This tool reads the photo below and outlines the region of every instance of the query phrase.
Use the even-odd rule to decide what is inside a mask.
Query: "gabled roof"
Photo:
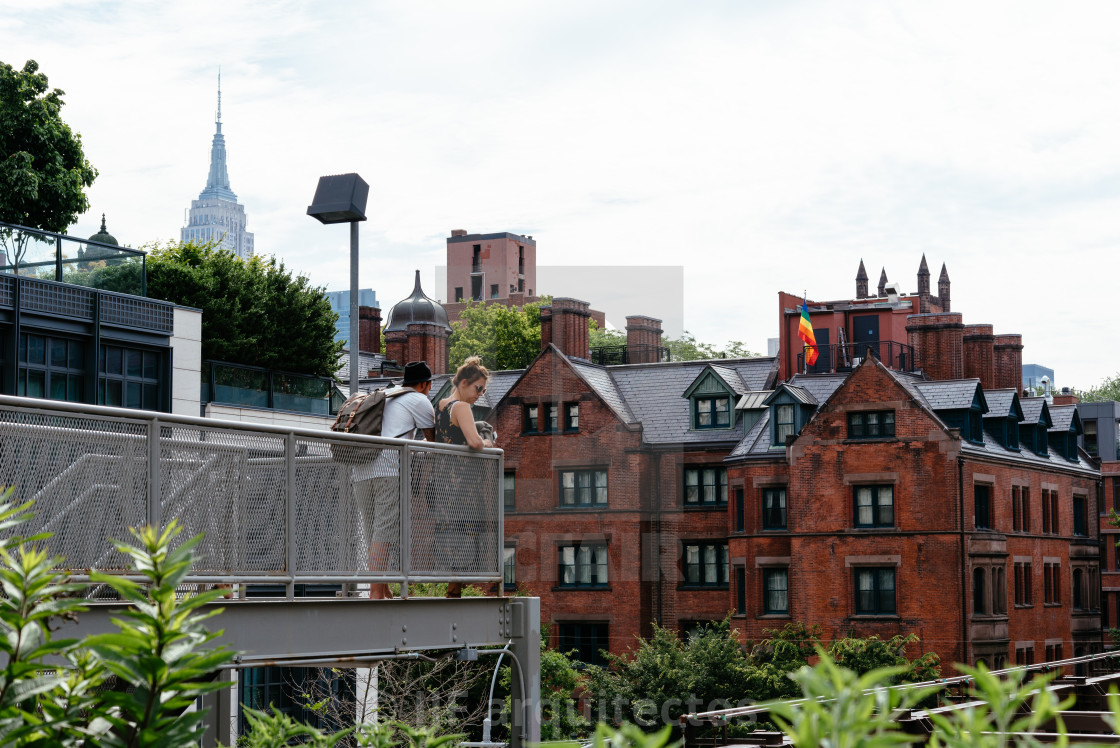
[[[751,389],[744,384],[737,371],[726,366],[707,364],[701,370],[680,396],[688,399],[697,393],[715,392],[719,389],[727,390],[736,395],[742,395]],[[714,385],[712,379],[717,380]]]
[[[1012,418],[1017,422],[1022,421],[1024,414],[1016,390],[1007,387],[1007,389],[985,390],[984,395],[990,411],[983,417],[1001,419]]]
[[[606,367],[578,360],[569,359],[572,366],[599,396],[618,416],[623,423],[632,423],[636,420],[624,397],[612,379]]]
[[[765,399],[764,404],[768,406],[777,401],[783,398],[783,395],[790,397],[802,405],[811,406],[815,407],[819,404],[816,398],[807,390],[797,385],[788,383],[784,383],[780,385]]]
[[[965,379],[936,381],[923,381],[915,382],[912,389],[916,389],[920,394],[925,405],[934,411],[945,410],[957,410],[970,409],[978,400],[982,414],[989,411],[978,378]]]
[[[780,385],[791,392],[800,391],[814,400],[814,404],[826,402],[847,378],[848,374],[800,374],[795,376],[787,383]],[[728,457],[775,455],[778,451],[770,449],[769,422],[769,410],[767,407],[760,418],[735,446]],[[771,393],[747,393],[743,398],[764,395],[763,400],[769,400]]]
[[[1049,429],[1053,424],[1053,422],[1046,399],[1042,397],[1034,397],[1030,398],[1022,398],[1020,402],[1023,410],[1024,416],[1021,423],[1028,425],[1036,425],[1043,424]]]
[[[1052,425],[1049,431],[1054,432],[1067,432],[1082,433],[1081,421],[1077,411],[1076,405],[1049,406],[1049,410],[1052,420]]]

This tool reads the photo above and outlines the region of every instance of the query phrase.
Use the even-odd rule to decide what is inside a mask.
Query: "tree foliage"
[[[85,158],[80,137],[61,118],[64,91],[49,88],[47,76],[39,71],[38,63],[29,59],[21,70],[0,62],[0,221],[61,233],[90,207],[84,190],[92,184],[98,173]],[[31,236],[23,232],[0,229],[0,242],[8,264],[20,264]]]
[[[1107,377],[1094,387],[1088,390],[1079,392],[1079,400],[1082,402],[1094,402],[1111,400],[1120,401],[1120,372],[1110,377]]]
[[[344,344],[334,341],[336,316],[320,287],[314,287],[305,275],[296,276],[274,257],[254,256],[247,260],[208,244],[170,242],[166,246],[148,245],[148,296],[202,309],[202,354],[204,359],[259,366],[271,369],[321,376],[334,376]]]
[[[755,357],[760,355],[751,351],[741,341],[730,341],[720,349],[711,344],[697,341],[693,334],[685,330],[679,338],[662,336],[662,345],[669,349],[671,361],[686,361],[714,359]],[[589,322],[589,339],[591,347],[625,346],[627,342],[626,333],[615,329],[600,328],[592,318]]]
[[[468,356],[479,355],[484,365],[492,371],[524,368],[541,351],[540,308],[551,303],[550,298],[546,297],[539,301],[528,303],[520,308],[494,303],[468,301],[460,316],[460,320],[453,323],[450,337],[449,366],[454,371]]]

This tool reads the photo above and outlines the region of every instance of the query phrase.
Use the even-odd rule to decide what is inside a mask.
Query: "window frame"
[[[763,612],[767,615],[790,615],[789,594],[789,566],[780,567],[767,567],[763,569],[762,580],[763,602]],[[784,607],[778,607],[772,604],[773,600],[772,594],[779,593],[784,594]],[[784,589],[773,588],[770,580],[779,578],[784,581]]]
[[[706,394],[692,396],[693,428],[697,430],[730,429],[733,425],[730,395],[726,394]],[[719,417],[722,413],[726,418],[726,423],[719,423]],[[710,422],[706,424],[702,423],[702,419],[705,415]],[[708,409],[706,413],[703,412],[702,404],[707,405]],[[717,407],[722,400],[723,407]]]
[[[551,434],[559,433],[560,423],[560,403],[545,403],[541,405],[544,410],[541,420],[542,433]]]
[[[565,433],[573,433],[579,431],[579,401],[575,402],[565,403],[563,407],[564,429]]]
[[[516,512],[516,471],[506,470],[503,476],[503,512],[508,513]]]
[[[681,588],[727,589],[729,585],[729,545],[726,540],[720,541],[702,540],[704,541],[681,541]],[[715,581],[706,580],[706,571],[710,565],[704,553],[709,550],[714,554]],[[690,562],[689,553],[694,548],[696,553],[696,563]],[[694,569],[696,573],[690,573]]]
[[[762,530],[788,530],[788,521],[787,486],[766,486],[761,488],[761,509],[762,513],[761,526]],[[775,510],[768,506],[768,497],[779,495],[781,499],[780,518],[780,524],[771,520]]]
[[[877,529],[897,527],[894,505],[894,484],[860,484],[852,486],[853,525],[857,528]],[[861,490],[871,490],[872,502],[868,505],[874,518],[870,523],[860,523],[860,507],[859,498]],[[885,506],[880,500],[880,495],[885,489],[890,495],[890,522],[883,522],[881,516]]]
[[[854,616],[898,616],[897,580],[897,566],[858,566],[853,568],[854,610]],[[864,590],[861,586],[861,577],[866,574],[872,580],[873,584],[870,591],[875,599],[870,607],[863,605],[861,598]],[[881,583],[885,572],[890,573],[890,604],[889,609],[884,603],[883,597],[887,591]]]
[[[601,508],[609,506],[609,474],[607,468],[570,468],[557,471],[557,504],[559,508],[566,509]],[[565,475],[572,475],[572,484],[569,488],[565,486]],[[572,502],[565,502],[565,491],[571,491]],[[587,476],[587,484],[581,483],[580,476]],[[600,487],[598,477],[602,475],[602,484]],[[602,490],[602,501],[599,501],[600,489]]]
[[[895,438],[895,410],[875,410],[873,411],[850,411],[847,415],[847,440],[865,440],[886,439]],[[875,423],[870,423],[873,418]]]
[[[557,635],[557,651],[563,652],[576,651],[572,658],[584,666],[589,665],[605,666],[610,665],[600,653],[603,649],[609,651],[609,622],[601,621],[561,620],[553,622]],[[589,655],[584,652],[585,648],[592,648]],[[595,644],[605,644],[595,648]]]
[[[540,419],[540,408],[539,404],[525,404],[523,412],[523,421],[522,425],[524,434],[534,434],[539,433]]]
[[[609,558],[609,545],[604,541],[562,543],[557,546],[557,561],[558,567],[557,588],[565,590],[608,590],[610,585]],[[566,563],[566,552],[570,549],[571,563]],[[586,569],[590,581],[581,581]],[[565,581],[565,569],[570,569],[568,576],[571,581]],[[605,578],[600,580],[599,575],[600,570]]]
[[[503,586],[507,589],[516,589],[516,545],[503,545]]]
[[[772,446],[785,447],[786,437],[797,435],[797,408],[791,403],[778,403],[773,406],[773,437]],[[788,414],[789,420],[781,420]]]
[[[720,508],[727,507],[728,480],[726,467],[707,465],[685,465],[682,471],[682,504],[683,508],[700,509]],[[714,501],[706,501],[705,496],[709,487],[713,488]],[[710,471],[715,479],[714,484],[709,484],[703,480]],[[689,499],[689,488],[695,488],[697,497],[694,501]],[[696,475],[696,484],[691,486],[689,481],[690,475]]]
[[[994,523],[992,513],[992,501],[993,487],[990,483],[974,483],[974,529],[981,530],[994,530]]]

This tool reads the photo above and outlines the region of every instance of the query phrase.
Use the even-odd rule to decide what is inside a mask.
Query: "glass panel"
[[[122,391],[122,382],[118,380],[105,380],[106,394],[105,405],[121,406],[123,402]]]
[[[152,352],[143,352],[143,376],[147,379],[158,379],[158,355]]]
[[[55,373],[50,379],[50,399],[66,400],[66,375]]]
[[[130,377],[141,377],[143,372],[142,355],[142,351],[129,349],[125,351],[127,364],[126,367],[126,374]]]
[[[143,408],[147,410],[158,410],[158,385],[150,384],[143,384]]]
[[[591,565],[590,548],[582,546],[578,548],[577,563],[580,584],[591,584]]]
[[[699,470],[695,469],[687,469],[685,472],[685,503],[698,503],[699,499]]]
[[[46,361],[45,357],[46,353],[46,340],[42,336],[36,335],[27,335],[27,350],[26,359],[27,363],[32,364],[45,365]]]
[[[893,486],[883,486],[878,488],[879,518],[879,525],[890,526],[894,525],[893,512]]]
[[[714,504],[716,500],[715,471],[712,469],[705,469],[703,472],[703,503],[708,504]]]
[[[860,487],[856,489],[856,506],[857,510],[856,523],[859,525],[873,525],[872,489],[869,487]]]
[[[699,399],[697,402],[697,427],[712,426],[712,401],[705,399]]]
[[[700,548],[696,545],[685,546],[685,578],[686,582],[697,583],[700,577],[699,564]]]
[[[729,398],[720,398],[715,400],[715,405],[716,425],[725,427],[730,424],[729,403]]]
[[[68,368],[75,369],[84,369],[84,344],[79,341],[70,341],[68,347]]]
[[[27,378],[26,385],[26,396],[44,398],[45,390],[45,374],[43,371],[29,370],[26,373]]]
[[[607,475],[606,471],[595,471],[595,502],[598,504],[607,504]]]
[[[83,392],[84,390],[82,377],[78,375],[69,375],[67,378],[67,400],[74,402],[79,402],[83,401]]]
[[[122,351],[119,347],[107,346],[104,349],[104,359],[103,372],[107,374],[116,374],[118,375],[122,373]]]
[[[65,368],[67,363],[66,340],[64,339],[54,338],[49,340],[50,354],[50,366],[56,368]]]
[[[561,472],[561,483],[562,487],[561,494],[562,503],[566,505],[572,505],[575,501],[575,472]]]
[[[717,574],[717,570],[716,547],[708,545],[703,547],[704,576],[702,581],[706,584],[714,584],[718,581]]]
[[[27,363],[27,352],[28,346],[27,335],[21,335],[18,344],[18,359],[19,363]]]
[[[142,385],[138,382],[125,382],[126,391],[125,406],[129,408],[140,408],[142,404]]]
[[[878,573],[879,591],[880,590],[878,612],[895,612],[895,573],[893,569],[880,569]]]

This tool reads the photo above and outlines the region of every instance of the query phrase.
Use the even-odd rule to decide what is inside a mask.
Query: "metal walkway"
[[[539,599],[492,597],[451,600],[408,597],[411,583],[448,580],[502,587],[502,452],[278,427],[0,395],[0,486],[14,486],[18,501],[34,500],[35,519],[20,532],[52,532],[51,551],[62,555],[75,580],[87,579],[89,569],[126,575],[126,561],[106,540],[128,538],[128,527],[179,520],[186,538],[204,532],[189,584],[271,585],[280,597],[226,600],[214,625],[225,630],[222,642],[241,653],[237,668],[271,663],[366,667],[378,659],[429,649],[487,649],[509,645],[516,662],[514,700],[525,683],[524,709],[514,706],[513,744],[539,740]],[[371,564],[372,508],[367,493],[355,490],[355,479],[397,475],[398,506],[385,552]],[[296,598],[296,584],[362,583],[400,582],[401,600],[377,601],[361,598]],[[97,600],[97,589],[91,593],[91,609],[77,625],[77,634],[108,630],[119,602]],[[213,706],[209,739],[231,744],[231,689],[224,689]]]

